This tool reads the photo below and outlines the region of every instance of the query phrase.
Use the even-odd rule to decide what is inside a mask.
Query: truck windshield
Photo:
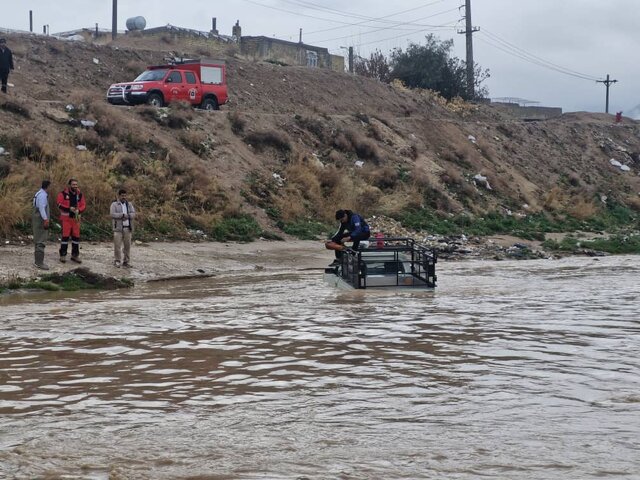
[[[168,70],[166,69],[155,69],[153,70],[148,70],[139,75],[134,81],[136,82],[147,81],[158,81],[162,80],[165,76]]]

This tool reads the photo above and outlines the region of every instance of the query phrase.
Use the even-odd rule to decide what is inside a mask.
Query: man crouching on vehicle
[[[361,241],[366,240],[370,238],[370,228],[362,216],[349,210],[341,210],[336,211],[335,218],[340,221],[340,228],[332,238],[324,244],[327,249],[334,250],[336,259],[331,265],[339,265],[342,252],[345,249],[344,242],[353,242],[352,250],[357,250]]]

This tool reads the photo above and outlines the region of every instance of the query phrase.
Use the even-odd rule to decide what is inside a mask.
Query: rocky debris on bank
[[[514,259],[539,259],[558,258],[557,252],[550,252],[542,248],[538,243],[514,242],[508,245],[500,244],[494,240],[476,236],[469,237],[463,234],[459,235],[447,235],[427,234],[406,229],[398,222],[390,218],[382,216],[375,216],[369,220],[372,233],[381,232],[386,237],[407,237],[412,238],[421,244],[435,250],[439,258],[448,260],[479,259],[491,259],[495,260]],[[597,256],[604,256],[604,253],[588,249],[580,249],[570,253],[574,255]]]

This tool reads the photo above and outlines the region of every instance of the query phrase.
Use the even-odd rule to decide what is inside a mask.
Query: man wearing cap
[[[1,90],[3,93],[7,93],[7,88],[8,78],[10,71],[14,69],[13,59],[11,50],[6,46],[6,41],[4,38],[0,38],[0,70]]]
[[[344,242],[353,242],[352,249],[357,250],[361,241],[370,239],[370,228],[362,216],[350,210],[341,210],[336,211],[335,218],[340,221],[340,227],[331,240],[325,243],[326,248],[334,250],[336,258],[332,264],[338,264],[344,249],[345,249]]]

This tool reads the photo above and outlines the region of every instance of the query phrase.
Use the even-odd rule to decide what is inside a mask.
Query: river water
[[[324,285],[318,272],[244,274],[171,283],[144,284],[130,291],[73,294],[38,294],[0,298],[0,479],[479,479],[640,478],[640,256],[591,259],[577,258],[549,261],[439,263],[437,292],[342,292]]]

